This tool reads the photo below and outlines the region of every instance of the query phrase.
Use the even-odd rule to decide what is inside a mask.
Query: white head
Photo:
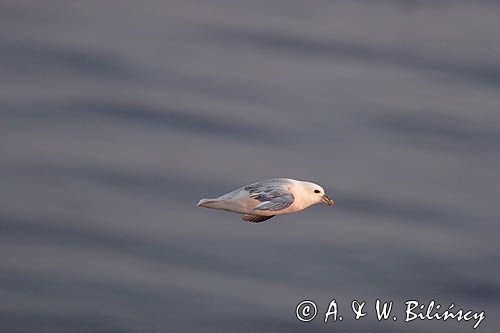
[[[335,201],[326,195],[324,189],[319,185],[314,183],[302,181],[299,184],[300,190],[301,201],[308,206],[310,205],[317,204],[323,202],[331,206],[335,205]]]

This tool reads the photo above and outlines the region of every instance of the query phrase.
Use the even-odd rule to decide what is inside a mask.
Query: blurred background
[[[474,322],[403,322],[404,301],[413,299],[487,312],[478,330],[497,333],[500,328],[500,258],[498,201],[500,196],[500,3],[486,0],[466,1],[268,1],[3,1],[0,9],[0,332],[15,332],[330,332],[337,329],[347,332],[471,332]],[[217,196],[251,182],[274,177],[288,177],[318,182],[338,201],[335,208],[319,205],[305,211],[259,224],[242,222],[238,215],[194,207],[200,198]],[[394,313],[402,320],[378,323],[372,311],[365,320],[355,321],[350,310],[351,299],[366,300],[368,312],[377,298],[396,301]],[[301,323],[295,317],[295,306],[303,299],[316,300],[321,314],[313,322]],[[339,304],[343,322],[324,324],[321,317],[333,297]]]

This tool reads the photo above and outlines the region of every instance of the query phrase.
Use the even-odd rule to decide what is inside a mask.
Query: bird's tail
[[[200,207],[210,208],[217,209],[221,209],[223,204],[224,204],[224,200],[216,199],[202,199],[198,202],[197,206]]]

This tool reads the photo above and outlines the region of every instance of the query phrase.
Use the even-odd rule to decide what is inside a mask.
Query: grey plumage
[[[290,206],[295,199],[292,193],[286,191],[286,186],[290,184],[288,180],[280,178],[259,182],[245,186],[244,189],[249,192],[249,196],[261,202],[261,203],[254,208],[257,210],[265,210],[276,211],[284,209]]]

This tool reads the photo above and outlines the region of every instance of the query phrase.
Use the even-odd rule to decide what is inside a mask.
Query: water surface
[[[203,4],[197,1],[1,2],[0,12],[0,329],[7,332],[302,332],[307,329],[320,331],[471,332],[472,322],[376,322],[373,315],[365,321],[354,321],[347,308],[351,299],[367,299],[371,308],[376,298],[395,301],[402,320],[404,300],[415,299],[487,312],[480,331],[493,333],[500,328],[500,250],[499,239],[500,154],[500,6],[493,1],[262,1],[238,2],[221,0]],[[272,177],[289,177],[319,182],[336,198],[337,206],[331,209],[323,205],[261,224],[242,223],[237,215],[194,207],[199,198],[220,195],[244,184]],[[319,317],[311,323],[301,323],[294,317],[295,307],[302,299],[314,299],[323,311],[334,297],[347,317],[342,323],[324,325]]]

